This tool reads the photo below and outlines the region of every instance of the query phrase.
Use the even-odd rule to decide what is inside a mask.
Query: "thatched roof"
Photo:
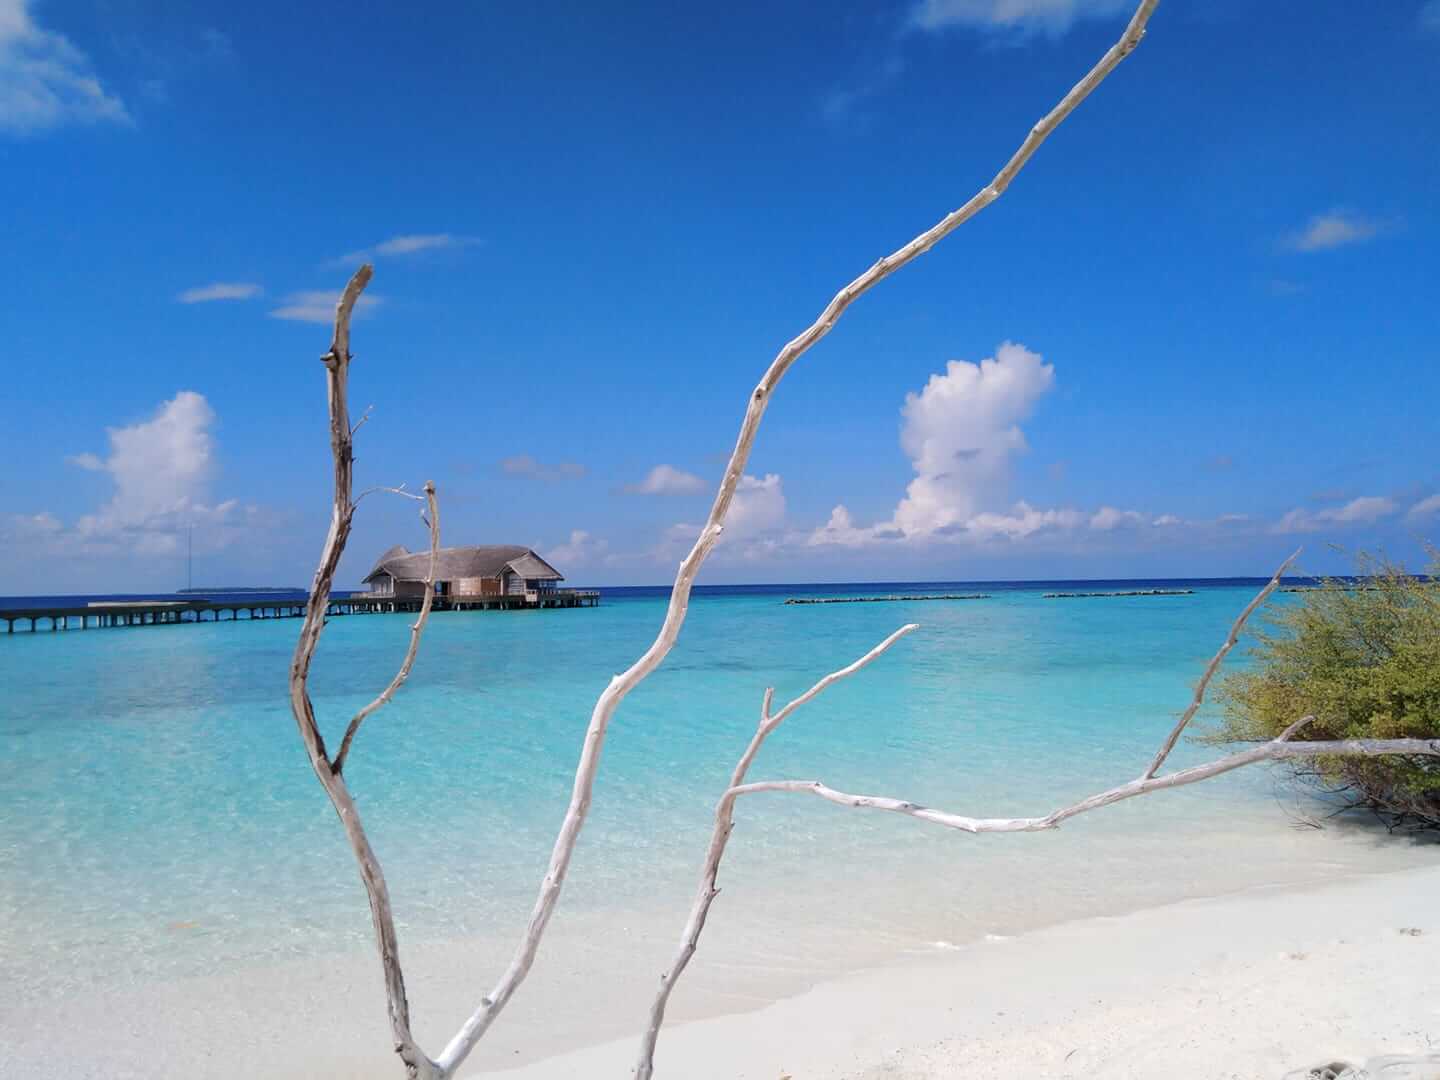
[[[481,546],[442,548],[437,552],[435,576],[437,581],[449,581],[464,578],[498,578],[507,568],[524,579],[563,580],[563,576],[528,547],[514,545],[487,545]],[[387,550],[364,579],[366,583],[383,574],[390,575],[398,581],[423,582],[429,574],[430,552],[411,553],[404,547],[398,545]]]

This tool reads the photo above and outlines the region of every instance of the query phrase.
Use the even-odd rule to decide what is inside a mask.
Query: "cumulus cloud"
[[[844,547],[861,547],[877,542],[876,526],[861,527],[856,525],[849,510],[842,504],[834,507],[826,523],[812,531],[807,538],[806,543],[811,546],[837,545]]]
[[[608,548],[607,541],[595,537],[587,530],[572,530],[566,543],[546,550],[542,555],[564,574],[566,565],[593,565],[601,561]]]
[[[180,293],[176,298],[180,303],[189,304],[223,301],[251,299],[260,296],[263,290],[260,285],[252,283],[226,283],[220,282],[188,289]],[[333,318],[333,310],[330,317]]]
[[[332,261],[339,263],[353,263],[371,261],[377,258],[413,255],[418,253],[470,246],[480,242],[478,238],[461,236],[449,233],[433,233],[429,234],[404,234],[391,237],[367,248],[345,254]]]
[[[1144,515],[1138,512],[1121,510],[1110,506],[1103,506],[1092,515],[1089,520],[1090,528],[1100,531],[1110,531],[1121,528],[1136,526],[1144,522]]]
[[[40,28],[30,15],[28,0],[0,0],[0,132],[25,136],[71,123],[134,123],[123,102],[106,89],[94,71],[89,58],[63,35]]]
[[[214,503],[208,495],[216,467],[212,427],[216,416],[204,397],[194,391],[182,391],[159,407],[151,417],[131,425],[107,429],[108,453],[81,452],[65,459],[80,469],[108,476],[114,487],[108,499],[94,511],[83,515],[69,528],[50,512],[27,515],[10,515],[0,522],[0,535],[8,542],[56,554],[120,553],[147,556],[174,554],[182,548],[184,534],[194,526],[197,540],[208,550],[218,550],[237,540],[245,529],[264,522],[265,512],[232,499]]]
[[[725,519],[719,545],[732,556],[754,558],[779,551],[791,545],[793,539],[786,531],[787,502],[780,474],[770,473],[761,478],[748,474],[742,475]],[[701,532],[701,525],[681,522],[670,526],[654,551],[655,557],[665,560],[690,547]]]
[[[1005,512],[986,511],[976,515],[963,526],[963,534],[975,540],[1003,539],[1013,541],[1026,539],[1040,534],[1078,529],[1085,521],[1085,514],[1073,509],[1037,509],[1022,500]]]
[[[1006,342],[979,364],[951,360],[944,372],[931,376],[923,390],[908,394],[902,410],[901,444],[916,474],[889,520],[866,525],[857,524],[847,506],[836,505],[826,523],[804,535],[806,545],[856,548],[890,542],[1015,542],[1052,533],[1111,533],[1145,523],[1147,516],[1137,511],[1104,506],[1090,514],[1074,508],[1038,508],[1025,501],[1008,502],[1013,460],[1028,448],[1020,425],[1054,384],[1054,368],[1022,345]]]
[[[1414,519],[1440,514],[1440,492],[1427,497],[1413,504],[1407,513],[1407,517]]]
[[[692,495],[704,492],[708,485],[701,477],[670,465],[662,463],[651,469],[641,481],[623,486],[621,490],[624,494],[643,495]]]
[[[508,474],[526,476],[547,482],[552,482],[565,479],[577,479],[586,475],[587,469],[583,464],[572,462],[560,462],[554,465],[546,465],[526,453],[501,459],[500,468]]]
[[[911,13],[910,24],[917,29],[935,31],[956,27],[965,27],[986,30],[1014,30],[1060,35],[1079,19],[1111,17],[1134,8],[1131,0],[920,0]]]
[[[1154,519],[1152,523],[1153,527],[1170,527],[1179,525],[1183,523],[1182,519],[1175,515],[1171,514],[1162,514]]]
[[[1298,507],[1284,515],[1271,530],[1278,533],[1293,533],[1314,532],[1328,528],[1372,524],[1395,513],[1399,507],[1392,498],[1378,496],[1362,496],[1340,506],[1314,511]]]
[[[1380,227],[1374,222],[1347,210],[1337,209],[1330,212],[1312,217],[1304,228],[1290,235],[1286,240],[1286,246],[1300,252],[1316,252],[1364,242],[1375,236]]]
[[[902,412],[901,445],[917,474],[894,513],[894,525],[908,535],[927,534],[968,520],[1006,491],[1013,459],[1028,447],[1018,423],[1029,416],[1039,399],[1054,386],[1054,368],[1022,345],[1006,342],[997,349],[995,356],[976,363],[950,360],[944,373],[932,375],[922,391],[908,394]]]
[[[725,520],[725,535],[732,539],[749,539],[781,528],[785,522],[787,504],[781,475],[770,473],[759,479],[747,474],[742,476]]]
[[[282,302],[281,306],[269,312],[270,317],[284,320],[328,324],[333,323],[341,290],[304,290],[288,294]],[[381,301],[380,297],[367,292],[359,296],[353,313],[357,318],[372,311]]]

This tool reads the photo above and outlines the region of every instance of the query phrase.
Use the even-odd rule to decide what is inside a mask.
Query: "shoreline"
[[[1239,893],[1180,901],[1120,915],[1072,920],[1013,937],[938,948],[935,954],[841,977],[752,1011],[666,1026],[656,1056],[656,1074],[699,1080],[772,1080],[777,1076],[808,1080],[1008,1080],[1013,1077],[1142,1080],[1160,1076],[1302,1078],[1311,1067],[1335,1061],[1391,1065],[1384,1077],[1431,1080],[1440,1073],[1440,866],[1360,875],[1317,886],[1257,886]],[[578,1076],[626,1076],[634,1063],[638,1035],[563,1054],[496,1074],[510,1080],[558,1080]]]
[[[1114,914],[1066,920],[1008,937],[993,935],[967,943],[919,942],[893,960],[822,978],[779,1000],[719,991],[711,980],[730,965],[718,939],[702,941],[697,967],[676,990],[677,1018],[661,1033],[656,1075],[698,1080],[904,1080],[1046,1078],[1280,1078],[1323,1062],[1430,1053],[1438,1056],[1432,1071],[1396,1074],[1396,1080],[1440,1078],[1440,865],[1353,874],[1320,884],[1263,885]],[[72,1048],[66,1064],[75,1080],[203,1075],[220,1080],[256,1076],[382,1080],[395,1074],[372,952],[305,960],[308,982],[291,979],[301,968],[232,971],[0,1009],[8,1060],[18,1068],[41,1068],[61,1042]],[[654,981],[617,980],[610,992],[634,1016],[633,1030],[615,1039],[613,1020],[589,1015],[575,984],[595,928],[581,923],[556,936],[542,969],[460,1076],[496,1075],[515,1080],[629,1076]],[[409,950],[418,1033],[425,1045],[439,1044],[492,973],[490,962],[427,945]],[[432,967],[438,951],[453,953],[445,970]],[[571,1033],[557,1046],[556,1017]]]

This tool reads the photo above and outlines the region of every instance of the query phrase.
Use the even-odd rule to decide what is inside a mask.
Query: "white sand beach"
[[[926,961],[852,975],[755,1012],[680,1025],[663,1036],[656,1073],[693,1080],[891,1080],[1051,1078],[1282,1078],[1334,1061],[1371,1062],[1371,1076],[1397,1080],[1440,1078],[1440,868],[1367,877],[1304,891],[1266,890],[1217,899],[1185,902],[1114,918],[1084,920],[1009,939],[938,951]],[[509,1080],[539,1080],[628,1075],[636,1041],[628,1039],[501,1073]]]
[[[944,1077],[988,1078],[1283,1078],[1327,1062],[1395,1059],[1384,1080],[1440,1078],[1440,867],[1353,877],[1306,889],[1269,888],[1065,923],[1012,937],[957,946],[934,943],[903,961],[821,982],[806,992],[755,1008],[738,997],[710,1006],[718,1014],[666,1028],[657,1059],[657,1075],[694,1080],[927,1080]],[[226,973],[49,1004],[9,1001],[0,1013],[6,1075],[39,1076],[62,1044],[71,1078],[252,1077],[364,1080],[400,1075],[388,1051],[373,959],[359,955],[295,969],[322,972],[320,981],[272,972]],[[571,1040],[606,1030],[606,1021],[582,1015],[582,1001],[555,995],[573,977],[576,938],[557,936],[541,964],[548,972],[527,987],[464,1074],[535,1080],[630,1076],[636,1042],[633,1035],[544,1056],[562,1028]],[[411,992],[420,1018],[460,1011],[474,987],[476,964],[460,957],[436,979],[433,957],[414,957],[428,977]],[[724,966],[724,957],[702,945],[690,985],[682,984],[676,1001],[694,1008],[707,966]],[[641,1022],[651,987],[621,982],[612,994]],[[422,1037],[435,1042],[443,1033],[422,1022]]]

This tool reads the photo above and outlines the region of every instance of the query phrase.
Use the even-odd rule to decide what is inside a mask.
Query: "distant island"
[[[204,588],[192,587],[176,590],[176,595],[195,595],[212,593],[231,594],[260,593],[302,593],[304,589],[296,587],[258,586],[232,587],[208,587]]]
[[[863,603],[940,600],[974,600],[990,598],[990,594],[948,594],[946,595],[905,595],[810,598],[789,598],[783,602],[788,605],[837,604],[840,603]]]
[[[1194,594],[1194,589],[1143,589],[1137,590],[1098,592],[1056,592],[1043,594],[1044,599],[1082,598],[1132,597],[1149,596],[1173,596],[1190,595]]]

